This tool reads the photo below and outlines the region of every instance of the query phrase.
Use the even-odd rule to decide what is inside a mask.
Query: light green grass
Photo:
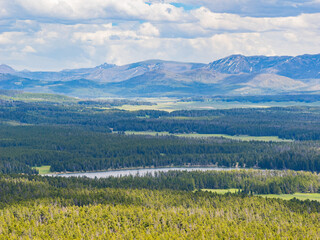
[[[161,132],[145,131],[125,131],[125,134],[128,135],[142,135],[157,136],[166,136],[173,135],[168,132]]]
[[[254,141],[271,142],[269,141],[276,142],[290,142],[293,140],[283,139],[278,138],[280,137],[274,136],[256,136],[238,135],[234,136],[223,134],[200,134],[196,133],[184,134],[171,134],[168,132],[162,132],[144,131],[138,132],[140,131],[125,131],[125,134],[130,135],[134,134],[137,135],[165,136],[174,135],[172,136],[183,137],[200,138],[221,137],[235,140],[244,141]]]
[[[257,103],[249,102],[242,102],[232,101],[230,102],[217,100],[200,102],[195,101],[187,102],[181,102],[176,98],[168,98],[162,97],[164,98],[145,98],[139,99],[145,101],[154,103],[156,104],[151,106],[149,105],[139,105],[135,106],[129,105],[124,105],[118,108],[124,110],[132,111],[141,110],[161,110],[171,112],[177,110],[205,110],[220,109],[243,108],[263,108],[275,107],[298,106],[306,106],[304,105],[313,106],[320,106],[320,102],[309,103],[301,102],[261,102]]]
[[[45,93],[30,93],[24,92],[22,93],[16,93],[11,96],[4,95],[0,95],[0,99],[5,100],[25,101],[26,102],[44,102],[42,101],[49,102],[70,102],[75,103],[79,100],[78,99],[71,97],[69,97],[64,95]]]
[[[217,137],[221,137],[235,140],[246,141],[257,141],[270,142],[268,141],[277,142],[289,142],[292,140],[282,139],[278,138],[280,137],[274,136],[255,136],[241,135],[237,135],[233,136],[224,134],[175,134],[175,136],[182,137],[189,137],[200,138]]]
[[[7,120],[9,121],[0,121],[0,124],[8,125],[13,126],[30,126],[33,124],[22,123],[17,121],[11,120]]]
[[[232,193],[236,193],[240,190],[238,189],[202,189],[202,191],[214,192],[215,193],[220,194],[224,194],[229,192]]]
[[[179,116],[176,116],[172,117],[167,117],[167,119],[182,120],[211,120],[219,118],[221,116],[209,116],[193,117]]]
[[[268,198],[278,198],[286,200],[290,200],[291,199],[296,198],[300,200],[311,200],[320,201],[320,193],[296,193],[292,194],[278,194],[280,195],[274,194],[267,194],[257,195],[260,196]]]
[[[34,169],[38,170],[40,175],[49,174],[51,173],[50,168],[50,166],[42,166],[40,167],[34,167]]]
[[[259,196],[267,198],[277,198],[285,200],[290,200],[294,198],[304,201],[305,200],[310,200],[319,201],[320,203],[320,193],[296,193],[292,194],[262,194],[256,195],[254,196]],[[215,193],[220,194],[224,194],[228,192],[232,193],[236,193],[240,190],[236,189],[202,189],[202,191],[214,192]]]
[[[181,109],[177,107],[179,106],[175,106],[175,103],[158,103],[155,105],[123,105],[115,108],[122,110],[131,111],[148,110],[155,110],[171,112],[179,109]]]
[[[17,96],[15,96],[22,100],[41,101],[60,102],[76,102],[77,100],[76,98],[70,97],[64,95],[45,93],[22,93]]]

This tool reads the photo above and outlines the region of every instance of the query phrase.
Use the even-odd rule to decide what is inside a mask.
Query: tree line
[[[167,189],[185,191],[191,191],[205,189],[226,189],[235,188],[239,190],[239,193],[250,194],[292,194],[297,192],[312,193],[320,193],[320,176],[316,174],[308,172],[284,171],[262,170],[235,170],[231,171],[180,171],[158,172],[153,175],[149,174],[142,176],[128,176],[93,179],[85,177],[49,177],[34,175],[0,175],[0,190],[4,192],[0,197],[1,202],[6,202],[7,195],[14,196],[23,196],[23,198],[31,198],[35,195],[50,197],[55,197],[59,195],[59,189],[97,189],[112,188],[162,190]],[[52,188],[52,192],[47,190]],[[30,185],[29,183],[35,183]]]

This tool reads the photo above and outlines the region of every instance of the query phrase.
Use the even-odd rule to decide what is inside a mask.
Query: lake
[[[223,171],[236,170],[236,168],[229,168],[207,167],[183,167],[179,168],[178,167],[174,167],[170,168],[159,168],[143,169],[121,170],[117,170],[101,172],[97,172],[77,173],[55,174],[47,174],[51,176],[72,177],[79,177],[98,178],[117,177],[133,175],[134,176],[138,175],[141,176],[145,176],[146,174],[150,174],[154,175],[157,172],[165,172],[177,170],[178,171],[207,171],[211,170],[216,171]]]

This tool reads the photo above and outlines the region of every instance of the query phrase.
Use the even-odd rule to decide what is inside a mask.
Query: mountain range
[[[70,69],[57,72],[47,72],[17,71],[6,65],[0,65],[0,88],[22,90],[32,92],[42,92],[63,94],[80,97],[184,97],[188,96],[245,95],[262,95],[308,93],[313,94],[320,94],[320,54],[315,55],[287,56],[253,56],[233,55],[207,64],[199,63],[190,63],[156,60],[151,60],[120,66],[106,63],[93,68]]]

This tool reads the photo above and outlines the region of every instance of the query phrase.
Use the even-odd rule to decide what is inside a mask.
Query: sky
[[[7,64],[18,70],[46,70],[53,71],[72,68],[93,67],[106,62],[112,64],[122,65],[149,59],[158,59],[175,61],[208,63],[233,54],[254,55],[287,55],[294,56],[304,54],[315,54],[320,53],[320,0],[182,0],[26,0],[0,0],[0,63]]]

